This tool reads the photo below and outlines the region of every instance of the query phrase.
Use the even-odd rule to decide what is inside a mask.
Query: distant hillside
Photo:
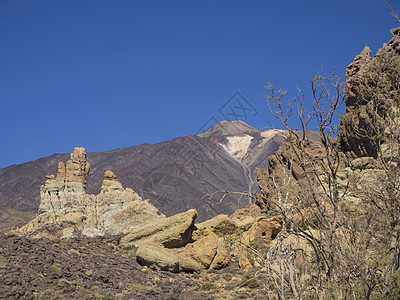
[[[153,204],[168,216],[194,207],[198,210],[200,222],[221,213],[231,213],[236,209],[248,204],[248,199],[242,199],[238,202],[238,196],[229,195],[220,203],[210,207],[207,199],[201,200],[202,196],[219,190],[241,192],[250,190],[258,191],[255,179],[255,167],[267,167],[267,158],[275,152],[284,142],[283,132],[276,130],[260,131],[241,121],[228,122],[223,120],[213,128],[197,136],[190,136],[182,137],[156,144],[146,144],[104,152],[88,153],[88,159],[92,166],[91,170],[88,176],[88,193],[98,194],[104,172],[109,169],[113,170],[124,186],[133,188],[142,198],[149,198]],[[66,162],[69,158],[67,154],[54,154],[35,161],[0,169],[0,207],[8,207],[23,211],[36,211],[39,204],[39,187],[45,182],[45,175],[55,174],[57,170],[57,163],[61,161]],[[218,198],[213,202],[218,202]]]

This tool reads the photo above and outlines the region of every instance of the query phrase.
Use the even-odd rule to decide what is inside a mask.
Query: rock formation
[[[185,245],[191,241],[192,232],[195,228],[194,223],[197,216],[196,210],[192,209],[189,211],[166,218],[155,223],[150,223],[137,229],[132,231],[121,240],[121,244],[127,246],[131,244],[137,244],[153,242],[162,244],[165,248],[177,248]]]
[[[387,109],[391,107],[389,103],[399,97],[397,83],[399,79],[398,71],[400,64],[400,27],[391,30],[392,38],[389,42],[384,44],[378,51],[374,57],[370,56],[371,50],[367,45],[363,50],[346,69],[345,99],[346,107],[346,112],[341,119],[341,123],[339,127],[340,132],[341,144],[343,151],[358,157],[364,156],[369,157],[377,157],[378,153],[377,144],[382,143],[382,139],[387,130],[388,125],[386,120],[396,120],[392,117],[388,117]]]
[[[66,166],[60,161],[58,165],[57,176],[48,176],[44,186],[40,188],[41,201],[36,218],[17,232],[34,234],[39,228],[48,225],[60,225],[68,223],[71,229],[64,231],[70,233],[75,229],[88,236],[95,236],[124,234],[146,224],[165,218],[148,200],[144,200],[130,188],[124,189],[113,172],[109,171],[105,172],[100,194],[96,195],[86,195],[86,176],[91,168],[86,160],[86,152],[84,148],[75,148]]]
[[[301,150],[296,148],[295,142],[293,145],[287,144],[281,147],[276,154],[271,156],[269,159],[269,167],[267,170],[263,169],[257,169],[257,182],[260,189],[262,201],[258,202],[259,206],[265,211],[272,209],[275,209],[275,204],[279,202],[278,197],[278,187],[281,193],[286,193],[287,189],[290,189],[287,200],[288,204],[295,202],[297,198],[307,198],[310,194],[310,188],[306,178],[306,174],[301,166],[304,162],[300,160],[299,156],[295,154],[300,152]],[[307,150],[303,151],[304,159],[309,164],[314,164],[318,165],[324,158],[325,154],[321,143],[306,140],[303,147]],[[292,183],[288,188],[288,182]]]
[[[121,245],[123,249],[132,249],[139,263],[150,267],[172,272],[191,271],[199,271],[205,269],[221,269],[225,267],[233,260],[237,260],[241,268],[247,271],[255,265],[250,262],[255,253],[249,250],[256,246],[266,252],[271,245],[273,240],[281,229],[280,219],[276,217],[270,218],[265,217],[235,216],[219,215],[194,227],[191,223],[193,212],[189,211],[166,219],[157,224],[147,225],[121,239]],[[195,229],[188,237],[187,233]],[[176,228],[181,228],[172,235]],[[166,241],[175,241],[167,244]]]
[[[148,200],[144,200],[129,188],[124,188],[112,171],[105,171],[100,193],[96,195],[86,194],[86,176],[90,169],[84,148],[76,148],[66,164],[59,162],[56,176],[50,175],[40,189],[41,200],[39,210],[34,220],[16,231],[16,233],[35,238],[45,237],[52,238],[72,238],[82,234],[90,237],[110,235],[123,235],[118,244],[121,249],[135,255],[140,264],[172,272],[191,271],[199,271],[205,269],[222,269],[233,259],[238,259],[242,268],[247,270],[253,266],[247,257],[246,245],[265,242],[267,247],[280,229],[279,220],[270,220],[265,217],[260,217],[261,210],[254,205],[236,212],[233,216],[218,215],[212,219],[196,225],[197,210],[193,209],[165,218]]]
[[[195,227],[194,223],[197,216],[196,210],[192,209],[189,211],[166,218],[154,224],[148,224],[128,234],[121,239],[121,246],[125,249],[133,249],[137,259],[141,264],[172,272],[189,271],[198,271],[204,269],[219,269],[224,267],[230,262],[224,246],[223,242],[219,240],[216,234],[200,225],[201,230]]]

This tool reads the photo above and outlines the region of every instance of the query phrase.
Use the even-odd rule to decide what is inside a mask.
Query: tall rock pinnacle
[[[166,217],[148,201],[144,200],[130,188],[124,188],[112,171],[105,172],[100,195],[86,195],[86,176],[89,172],[90,166],[86,159],[87,154],[84,148],[77,147],[71,154],[71,158],[66,165],[62,162],[58,162],[57,176],[52,175],[48,176],[45,185],[40,186],[40,204],[36,218],[22,228],[18,229],[18,233],[29,233],[35,235],[37,230],[46,225],[69,226],[67,232],[71,233],[77,230],[88,236],[95,236],[109,234],[120,234],[131,231],[136,228]]]

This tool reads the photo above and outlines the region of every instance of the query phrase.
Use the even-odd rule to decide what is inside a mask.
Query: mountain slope
[[[213,128],[198,136],[190,136],[182,137],[156,144],[146,144],[104,152],[88,153],[88,160],[92,166],[88,178],[87,192],[95,194],[99,193],[104,171],[112,169],[123,185],[133,189],[144,198],[149,198],[155,206],[168,216],[193,208],[198,210],[200,221],[210,218],[220,213],[231,213],[236,209],[248,204],[249,199],[241,199],[236,195],[227,195],[222,202],[218,203],[222,194],[220,194],[210,203],[208,198],[202,198],[205,194],[212,193],[218,190],[240,192],[249,191],[258,191],[255,181],[255,167],[267,168],[267,158],[276,152],[280,145],[284,144],[284,137],[282,132],[276,130],[260,131],[241,121],[228,122],[224,120]],[[58,161],[67,162],[68,154],[56,154],[35,161],[0,169],[0,207],[10,207],[24,211],[35,211],[39,204],[39,187],[44,183],[45,175],[56,174]]]

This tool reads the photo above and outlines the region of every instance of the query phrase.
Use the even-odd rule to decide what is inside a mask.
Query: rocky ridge
[[[399,96],[398,93],[398,70],[394,69],[400,64],[400,27],[391,30],[392,36],[391,40],[383,45],[377,52],[375,56],[371,57],[371,50],[367,45],[362,51],[346,69],[345,97],[346,111],[341,120],[339,128],[340,132],[341,146],[343,151],[355,157],[377,157],[379,152],[377,143],[383,143],[382,139],[387,133],[390,122],[388,125],[388,119],[398,123],[394,125],[397,126],[400,124],[395,116],[397,112],[393,110],[391,117],[387,106],[390,101],[398,101]],[[390,94],[390,99],[385,97]],[[398,105],[394,102],[394,106]]]

